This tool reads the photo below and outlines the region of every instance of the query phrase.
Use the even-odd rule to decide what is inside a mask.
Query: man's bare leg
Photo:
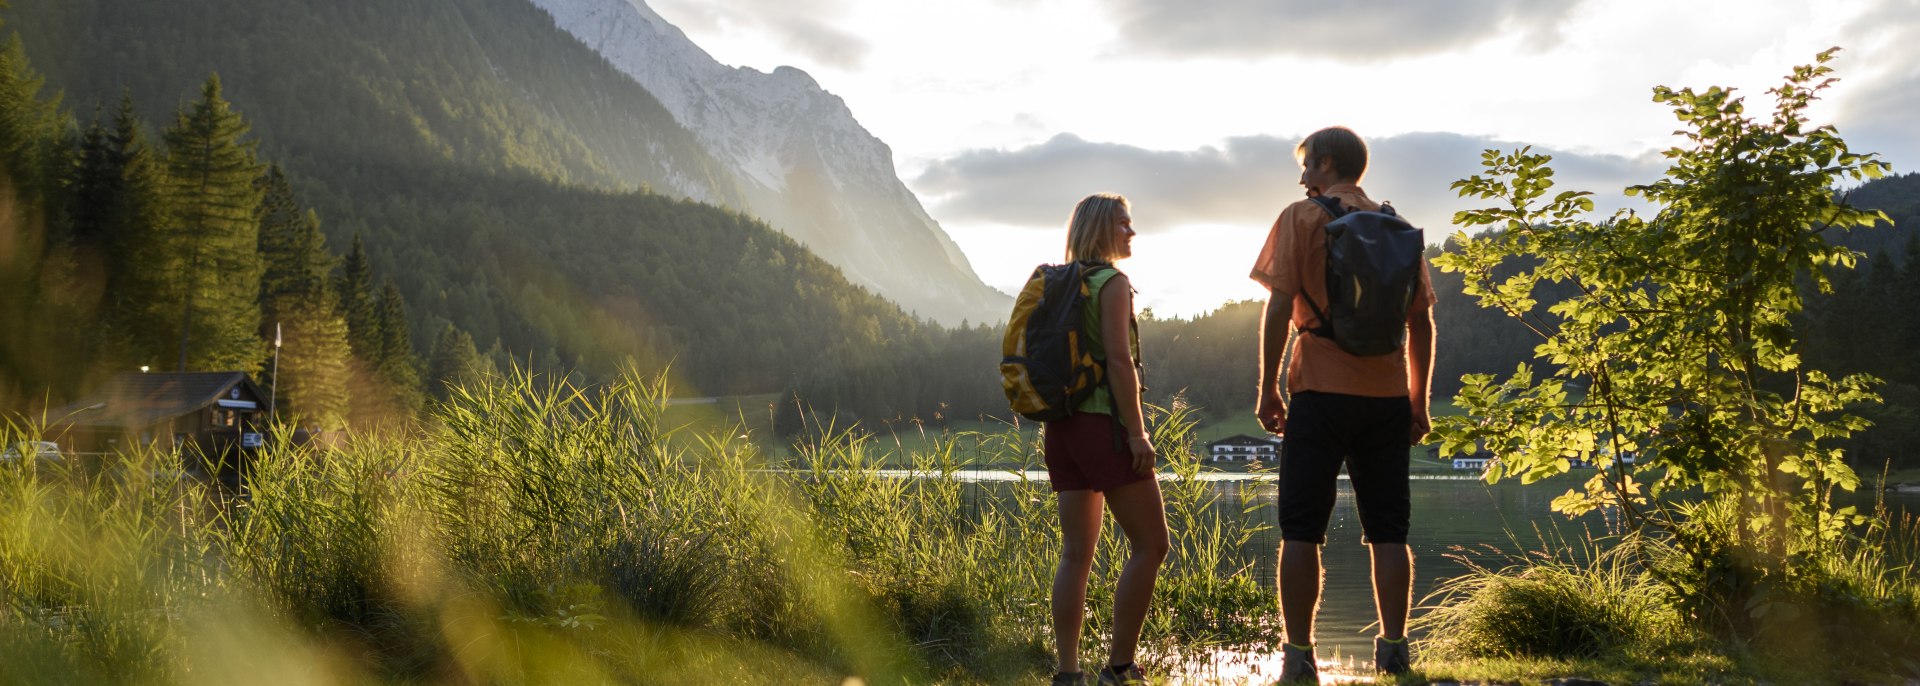
[[[1373,574],[1372,578],[1377,611],[1382,634],[1385,638],[1396,640],[1404,638],[1411,603],[1412,583],[1412,559],[1407,545],[1403,543],[1379,543],[1370,545]]]
[[[1313,642],[1313,627],[1322,585],[1322,574],[1319,545],[1307,541],[1284,540],[1281,547],[1279,571],[1280,601],[1287,643],[1309,647]]]

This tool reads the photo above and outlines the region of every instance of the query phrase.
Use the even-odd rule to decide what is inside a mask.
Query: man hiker
[[[1411,661],[1405,632],[1411,598],[1412,560],[1406,543],[1410,513],[1409,450],[1430,428],[1429,390],[1434,332],[1431,310],[1434,297],[1425,261],[1417,252],[1406,260],[1395,286],[1401,294],[1384,310],[1388,352],[1365,348],[1350,337],[1354,307],[1338,313],[1329,297],[1329,268],[1345,282],[1356,278],[1329,264],[1329,224],[1339,212],[1375,213],[1372,218],[1393,217],[1357,185],[1367,169],[1367,145],[1346,127],[1330,127],[1310,135],[1295,148],[1308,198],[1290,204],[1278,217],[1250,275],[1272,293],[1262,319],[1257,417],[1265,429],[1282,437],[1277,501],[1282,542],[1279,566],[1279,592],[1285,635],[1281,683],[1317,683],[1313,630],[1323,575],[1319,553],[1334,505],[1337,476],[1345,463],[1372,560],[1372,580],[1381,633],[1375,640],[1375,667],[1392,675],[1409,671]],[[1279,387],[1279,366],[1291,347],[1284,398]],[[1334,286],[1350,300],[1357,289]],[[1342,325],[1337,342],[1333,319]],[[1411,245],[1420,246],[1415,229]]]

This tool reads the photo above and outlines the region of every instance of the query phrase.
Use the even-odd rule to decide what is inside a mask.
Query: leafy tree
[[[199,100],[177,114],[175,124],[166,131],[168,179],[174,219],[172,246],[185,270],[176,276],[186,284],[181,302],[175,304],[181,314],[179,365],[184,370],[256,369],[262,357],[257,302],[262,269],[258,243],[260,191],[256,184],[262,170],[255,158],[256,141],[242,141],[250,128],[223,97],[218,76],[212,76],[204,83]]]
[[[1851,153],[1832,126],[1809,126],[1804,110],[1831,82],[1831,49],[1772,89],[1777,104],[1769,119],[1748,118],[1743,100],[1722,88],[1653,91],[1687,126],[1684,143],[1664,153],[1673,163],[1661,180],[1627,189],[1660,206],[1651,219],[1627,210],[1599,222],[1585,218],[1594,206],[1584,191],[1554,193],[1549,158],[1526,150],[1484,154],[1488,174],[1456,182],[1461,195],[1497,200],[1505,206],[1457,213],[1455,224],[1500,230],[1452,237],[1459,249],[1435,260],[1443,270],[1464,275],[1464,292],[1521,320],[1540,337],[1535,358],[1554,367],[1539,374],[1525,362],[1503,382],[1490,375],[1469,375],[1455,401],[1467,414],[1437,422],[1447,453],[1468,452],[1479,442],[1499,457],[1487,473],[1490,480],[1513,477],[1529,482],[1568,470],[1571,459],[1594,459],[1607,468],[1552,503],[1568,514],[1614,507],[1630,527],[1668,532],[1698,566],[1735,569],[1725,594],[1694,593],[1691,598],[1743,613],[1762,579],[1780,580],[1792,553],[1816,551],[1856,520],[1850,508],[1832,509],[1831,489],[1853,489],[1860,481],[1833,443],[1864,427],[1846,408],[1875,401],[1874,378],[1858,374],[1837,379],[1805,365],[1789,316],[1802,308],[1801,281],[1829,290],[1831,271],[1853,267],[1858,253],[1826,240],[1825,233],[1874,223],[1882,214],[1849,206],[1831,190],[1840,180],[1879,177],[1887,167],[1873,155]],[[1575,293],[1537,313],[1536,297],[1547,284],[1571,285]],[[1702,530],[1712,511],[1732,512],[1724,529]],[[1639,455],[1636,465],[1620,464],[1623,455]]]

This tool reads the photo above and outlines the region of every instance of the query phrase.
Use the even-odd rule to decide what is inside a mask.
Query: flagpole
[[[277,425],[277,386],[278,382],[277,369],[278,357],[282,343],[281,326],[277,321],[275,327],[274,350],[272,365],[272,380],[270,386],[269,411],[269,418],[270,424]]]

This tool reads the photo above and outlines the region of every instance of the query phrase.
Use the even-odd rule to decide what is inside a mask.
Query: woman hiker
[[[1108,384],[1096,390],[1068,418],[1044,424],[1044,457],[1052,490],[1057,492],[1063,545],[1052,591],[1052,611],[1058,663],[1052,684],[1078,686],[1085,683],[1078,655],[1085,612],[1087,585],[1102,524],[1102,506],[1109,510],[1129,541],[1130,551],[1115,592],[1112,645],[1106,666],[1098,672],[1098,684],[1146,684],[1145,676],[1135,662],[1136,648],[1160,567],[1169,548],[1162,496],[1153,472],[1156,456],[1145,429],[1131,284],[1126,275],[1111,267],[1114,261],[1131,256],[1134,233],[1128,200],[1117,194],[1104,193],[1087,196],[1075,208],[1068,227],[1066,259],[1086,264],[1089,297],[1079,331],[1096,360],[1104,356]]]

